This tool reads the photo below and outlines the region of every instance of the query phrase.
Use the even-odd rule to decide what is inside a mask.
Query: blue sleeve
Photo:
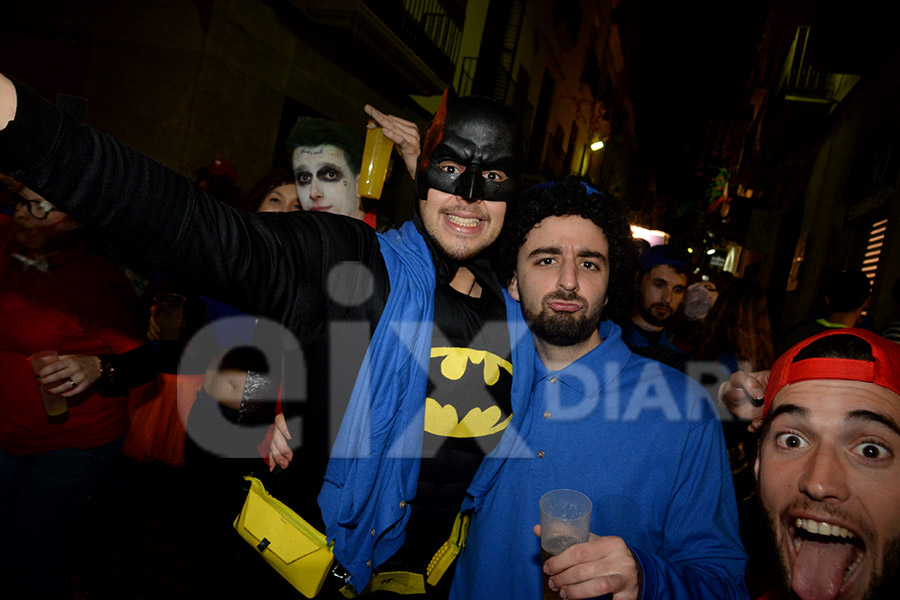
[[[720,424],[716,418],[698,424],[690,433],[678,463],[678,484],[666,517],[666,539],[660,553],[667,559],[639,548],[631,547],[643,570],[643,600],[681,599],[685,598],[717,600],[730,599],[745,599],[749,597],[744,581],[746,557],[739,538],[736,502]]]

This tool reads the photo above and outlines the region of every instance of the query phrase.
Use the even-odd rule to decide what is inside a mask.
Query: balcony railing
[[[792,101],[828,104],[839,102],[858,80],[859,76],[821,72],[813,68],[810,59],[812,28],[808,26],[799,26],[796,32],[795,37],[782,69],[781,82],[786,100]]]
[[[460,97],[471,95],[474,81],[475,71],[477,64],[477,57],[463,57],[461,67],[453,86]]]
[[[459,52],[462,30],[462,17],[449,14],[439,0],[365,0],[366,6],[376,14],[426,63],[446,82],[452,79]]]
[[[527,96],[527,91],[512,76],[508,69],[500,65],[495,65],[496,72],[491,89],[475,91],[476,93],[486,95],[497,101],[512,107],[523,119],[523,123],[530,123],[534,109]],[[477,57],[463,57],[461,68],[454,82],[454,89],[459,96],[467,96],[473,93],[474,78],[478,61]]]

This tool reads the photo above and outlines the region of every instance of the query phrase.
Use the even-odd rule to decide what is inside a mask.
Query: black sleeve
[[[653,345],[651,346],[641,346],[629,347],[632,352],[643,357],[655,360],[682,372],[686,371],[687,356],[682,352],[660,345]]]
[[[374,274],[376,296],[386,296],[387,276],[374,231],[362,222],[346,217],[320,213],[254,214],[234,209],[205,194],[188,180],[122,144],[65,115],[17,82],[18,106],[15,120],[0,135],[0,170],[18,179],[79,220],[98,229],[125,249],[195,289],[249,313],[269,317],[287,325],[303,342],[319,335],[324,320],[340,315],[345,306],[329,299],[326,288],[332,267],[342,262],[356,266],[342,271],[342,280],[364,277],[363,270]]]
[[[129,389],[151,381],[159,374],[162,366],[159,353],[152,343],[146,343],[130,351],[120,354],[97,355],[101,362],[101,376],[94,385],[102,395],[122,395]]]

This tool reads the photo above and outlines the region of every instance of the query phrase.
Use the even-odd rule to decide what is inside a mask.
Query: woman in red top
[[[0,514],[0,586],[14,597],[57,598],[67,594],[58,555],[62,534],[81,502],[93,491],[116,460],[128,425],[127,396],[102,396],[95,386],[88,386],[82,371],[58,382],[68,400],[68,413],[52,418],[46,415],[28,356],[40,351],[55,350],[68,365],[74,356],[127,352],[142,343],[130,286],[124,276],[111,262],[89,251],[85,245],[82,225],[27,188],[18,190],[13,218],[0,215],[0,373]]]

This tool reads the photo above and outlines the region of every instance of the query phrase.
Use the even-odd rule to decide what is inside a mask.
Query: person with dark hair
[[[829,329],[856,327],[862,322],[863,312],[868,308],[871,297],[871,282],[861,270],[842,270],[829,279],[824,288],[826,311],[825,317],[811,317],[796,325],[788,331],[779,347],[779,352],[783,352],[801,340]]]
[[[775,362],[765,391],[758,457],[755,466],[761,504],[767,520],[771,548],[779,574],[779,586],[763,596],[767,600],[798,598],[805,600],[834,599],[851,600],[896,598],[900,583],[900,461],[896,450],[900,445],[900,347],[871,332],[854,328],[831,329],[798,342]]]
[[[639,261],[639,269],[635,282],[635,299],[630,316],[622,321],[623,340],[634,351],[680,370],[684,369],[685,356],[669,338],[665,329],[666,324],[676,312],[684,299],[690,262],[689,255],[679,248],[671,245],[652,246],[643,252]]]
[[[630,308],[628,297],[633,286],[634,248],[627,219],[618,201],[577,179],[537,185],[524,194],[501,235],[499,252],[510,298],[518,303],[522,314],[509,325],[516,339],[517,377],[527,384],[525,397],[514,397],[514,413],[508,430],[518,435],[502,439],[499,457],[485,460],[493,477],[466,500],[473,513],[451,592],[452,598],[541,598],[542,572],[549,578],[543,597],[592,598],[599,596],[628,599],[694,598],[703,599],[747,598],[743,580],[745,556],[738,540],[736,507],[719,421],[703,389],[683,374],[632,353],[621,339],[621,329],[607,318],[607,311]],[[539,526],[539,501],[545,491],[567,487],[586,493],[592,502],[591,539],[542,562]],[[635,452],[632,440],[653,440]]]
[[[570,177],[556,183],[535,186],[524,194],[523,201],[517,204],[515,216],[507,221],[498,242],[497,257],[498,272],[503,280],[510,281],[517,267],[519,250],[530,232],[545,218],[555,216],[576,215],[589,220],[602,229],[610,247],[609,266],[609,283],[603,319],[616,319],[627,314],[631,307],[634,286],[630,285],[636,266],[635,247],[630,230],[627,214],[619,201],[608,195],[602,195],[602,201],[590,202],[585,200],[585,182],[575,177]]]
[[[292,212],[304,210],[299,201],[297,189],[292,171],[284,168],[276,168],[271,171],[254,185],[248,193],[245,200],[245,207],[252,212]]]
[[[733,373],[740,371],[752,372],[770,368],[775,357],[765,289],[755,282],[737,279],[722,292],[701,325],[695,337],[697,348],[691,356],[689,373],[709,388],[713,382],[717,384]],[[764,545],[760,534],[756,482],[752,469],[755,456],[757,438],[754,432],[747,431],[747,421],[723,418],[723,426],[738,507],[741,538],[748,553],[752,553]],[[753,572],[748,568],[748,584]]]
[[[773,338],[765,289],[753,282],[737,279],[721,294],[711,308],[695,338],[696,350],[692,357],[698,360],[721,362],[732,373],[739,370],[751,372],[768,369],[774,360]]]
[[[0,594],[5,597],[53,599],[71,597],[60,556],[63,535],[82,503],[99,487],[118,461],[129,424],[127,393],[110,385],[111,381],[99,359],[82,355],[129,352],[142,342],[134,307],[134,298],[127,280],[111,261],[89,249],[84,225],[29,187],[17,189],[13,216],[0,215],[0,430]],[[39,386],[66,400],[60,410],[45,410]],[[42,368],[33,369],[32,356],[41,351],[57,352]]]
[[[450,575],[425,574],[432,557],[446,542],[467,489],[483,484],[482,458],[494,450],[509,422],[513,398],[524,395],[512,378],[512,344],[506,322],[507,304],[486,253],[497,237],[521,183],[524,153],[520,119],[510,108],[484,97],[445,97],[425,135],[416,172],[415,219],[380,235],[358,220],[311,210],[286,214],[254,214],[231,209],[196,189],[189,181],[60,112],[25,87],[0,76],[0,168],[17,171],[86,222],[94,223],[118,243],[198,289],[244,311],[280,322],[305,347],[324,340],[327,350],[307,373],[317,393],[304,402],[284,402],[292,439],[302,438],[303,448],[276,445],[272,459],[284,468],[295,449],[299,455],[285,473],[297,472],[295,511],[324,531],[340,564],[341,584],[360,591],[386,585],[398,569],[421,584],[421,593],[442,593],[430,583],[448,584]],[[293,373],[303,370],[298,360],[287,365]],[[329,438],[339,421],[336,439]]]

